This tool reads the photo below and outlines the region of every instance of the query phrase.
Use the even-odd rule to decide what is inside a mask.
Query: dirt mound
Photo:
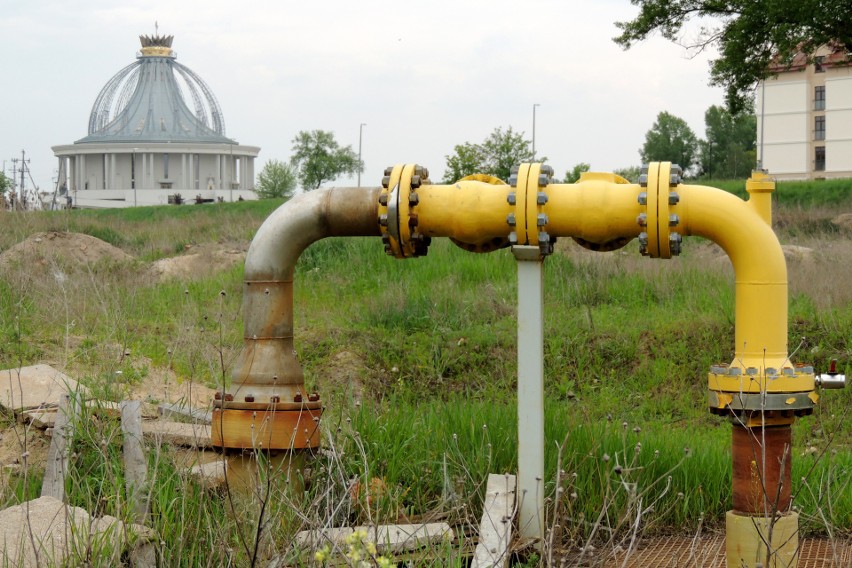
[[[793,262],[809,262],[813,260],[813,249],[808,247],[793,245],[782,245],[782,248],[785,258],[788,263]]]
[[[177,279],[181,280],[201,278],[208,276],[216,272],[229,269],[238,264],[244,263],[246,252],[242,249],[231,247],[223,247],[219,245],[207,245],[205,246],[194,246],[188,249],[186,253],[179,256],[161,259],[152,263],[150,270],[153,276],[159,280]]]
[[[120,249],[104,241],[86,234],[53,231],[36,233],[0,254],[0,268],[6,268],[14,264],[30,266],[48,266],[56,262],[68,265],[86,265],[90,266],[103,261],[118,262],[130,262],[135,258]]]
[[[831,222],[838,227],[843,230],[852,231],[852,213],[844,213],[834,218]]]

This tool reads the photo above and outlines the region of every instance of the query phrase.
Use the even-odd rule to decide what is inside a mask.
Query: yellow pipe
[[[548,202],[545,209],[548,215],[547,232],[554,236],[577,237],[593,243],[605,243],[621,237],[635,238],[642,230],[636,219],[643,209],[638,202],[638,196],[641,190],[640,186],[635,184],[617,183],[614,176],[596,175],[582,178],[577,184],[551,184],[544,190],[548,197]]]
[[[508,215],[514,211],[514,207],[508,203],[508,194],[514,190],[509,185],[494,185],[484,182],[467,180],[451,185],[424,185],[417,190],[420,200],[416,208],[419,223],[418,227],[421,233],[429,237],[452,237],[463,242],[472,243],[482,242],[491,238],[507,236],[512,229],[507,222]]]
[[[722,190],[698,185],[678,185],[677,190],[680,196],[680,223],[678,227],[682,234],[699,236],[712,240],[725,250],[734,267],[736,300],[735,313],[735,356],[731,366],[747,369],[751,367],[761,370],[768,368],[780,369],[790,365],[787,354],[787,271],[782,249],[775,234],[755,207]]]
[[[763,378],[763,369],[790,366],[787,354],[787,279],[786,266],[780,244],[770,226],[772,182],[762,174],[755,174],[749,184],[752,200],[748,202],[717,188],[695,185],[671,184],[669,163],[650,164],[647,187],[631,184],[611,174],[587,174],[577,184],[550,184],[538,189],[546,198],[545,205],[538,202],[528,174],[534,171],[525,164],[518,169],[524,175],[517,188],[493,185],[477,181],[461,181],[453,185],[424,185],[417,190],[419,201],[414,208],[422,235],[433,237],[445,236],[469,243],[478,243],[517,231],[518,242],[536,243],[539,229],[554,237],[574,237],[599,244],[635,237],[647,230],[649,254],[653,257],[670,258],[669,236],[673,234],[702,236],[720,245],[730,257],[735,272],[736,306],[735,356],[731,366],[745,370],[753,366],[761,376],[743,388],[738,378],[736,391],[777,390]],[[785,380],[776,383],[780,390],[813,390],[806,382]],[[535,220],[542,211],[546,216],[546,224],[538,227]],[[640,194],[645,194],[646,203],[640,203]],[[670,201],[670,191],[678,198]],[[515,225],[507,221],[511,217]]]
[[[635,184],[618,183],[610,180],[618,177],[610,174],[594,174],[587,179],[575,184],[551,184],[541,190],[547,195],[548,201],[544,208],[548,215],[547,229],[551,235],[577,237],[591,242],[602,243],[621,237],[636,237],[641,229],[637,223],[637,216],[642,210],[637,201],[641,188]],[[460,181],[452,185],[424,185],[417,190],[420,200],[416,208],[421,233],[430,237],[450,237],[466,242],[477,242],[500,236],[507,236],[513,229],[507,222],[508,214],[516,212],[516,207],[508,203],[508,195],[516,191],[508,185],[498,186],[478,181]],[[534,196],[530,206],[537,204]]]

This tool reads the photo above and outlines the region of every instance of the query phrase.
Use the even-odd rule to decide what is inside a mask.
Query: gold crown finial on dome
[[[158,30],[158,26],[155,22],[156,33],[152,35],[140,35],[139,37],[142,48],[141,52],[143,56],[154,56],[165,57],[172,56],[172,50],[171,48],[174,36],[159,35]]]

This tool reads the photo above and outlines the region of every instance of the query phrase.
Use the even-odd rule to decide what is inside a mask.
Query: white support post
[[[519,532],[521,537],[541,539],[543,534],[544,450],[543,340],[543,257],[538,246],[515,246],[511,249],[517,260],[518,272],[518,470]]]

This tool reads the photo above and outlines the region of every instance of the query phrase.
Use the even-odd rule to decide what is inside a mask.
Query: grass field
[[[385,256],[378,238],[328,239],[309,247],[297,265],[295,306],[296,344],[309,388],[319,390],[328,406],[323,420],[325,452],[313,459],[304,494],[273,493],[280,499],[259,518],[251,507],[233,509],[221,495],[212,496],[180,474],[181,453],[164,446],[152,451],[154,528],[160,533],[162,551],[178,566],[246,564],[283,553],[292,564],[300,562],[289,547],[295,530],[329,523],[441,518],[460,528],[477,526],[487,473],[516,471],[516,267],[508,250],[476,256],[438,239],[424,258],[399,262]],[[541,488],[548,497],[547,522],[561,550],[574,550],[592,537],[603,546],[616,546],[639,515],[644,534],[718,528],[730,506],[730,425],[706,411],[706,374],[710,364],[731,359],[733,351],[733,276],[729,262],[711,243],[688,238],[682,256],[669,262],[641,258],[634,242],[622,251],[598,255],[561,241],[545,265],[546,475]],[[58,258],[10,265],[0,274],[0,369],[46,361],[78,378],[102,399],[120,401],[134,385],[161,374],[214,387],[227,380],[241,341],[241,266],[200,278],[161,281],[150,276],[149,263],[207,243],[245,247],[262,220],[281,203],[266,201],[214,205],[0,215],[0,254],[38,231],[68,231],[90,234],[134,256],[136,260],[78,266]],[[831,222],[839,213],[852,213],[852,193],[839,181],[804,185],[780,184],[776,217],[781,242],[809,248],[807,256],[789,262],[791,288],[789,342],[795,358],[824,370],[830,359],[838,358],[848,375],[852,336],[852,233]],[[794,425],[794,495],[807,533],[847,535],[852,527],[852,426],[852,389],[825,393],[815,414]],[[123,518],[129,513],[121,494],[120,432],[113,421],[82,420],[69,492],[72,504]],[[38,495],[41,474],[37,467],[12,470],[0,491],[4,506]],[[350,493],[353,479],[367,486],[375,479],[382,480],[373,500]],[[278,526],[257,551],[250,544],[258,522]],[[24,428],[3,417],[6,437]]]

